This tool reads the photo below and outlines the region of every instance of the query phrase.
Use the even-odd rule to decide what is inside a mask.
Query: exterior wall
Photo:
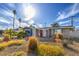
[[[69,38],[70,34],[70,30],[63,30],[63,34],[64,38]]]
[[[44,28],[40,29],[36,29],[36,36],[41,37],[51,37],[52,35],[53,30],[49,28]]]
[[[49,37],[49,30],[46,30],[46,37]]]
[[[36,29],[36,36],[39,37],[39,31],[40,30]]]
[[[36,36],[36,28],[32,28],[32,36]]]
[[[47,33],[46,35],[46,29],[43,29],[43,37],[46,37]]]
[[[32,36],[42,37],[46,37],[49,38],[54,36],[52,35],[56,32],[54,31],[60,29],[64,36],[67,37],[69,36],[71,30],[66,29],[62,28],[54,27],[40,28],[37,29],[33,27],[29,29],[32,29]]]
[[[70,31],[68,35],[73,38],[79,38],[79,31]]]
[[[46,36],[46,32],[45,29],[40,29],[39,32],[39,37],[45,37]]]

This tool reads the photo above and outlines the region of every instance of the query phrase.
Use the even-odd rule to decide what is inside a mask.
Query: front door
[[[40,37],[43,37],[43,30],[40,30]]]

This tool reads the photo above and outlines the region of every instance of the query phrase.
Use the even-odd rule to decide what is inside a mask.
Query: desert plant
[[[0,42],[4,41],[3,40],[3,38],[0,38]]]
[[[24,43],[24,40],[10,40],[12,41],[4,42],[0,43],[0,50],[2,50],[7,47],[9,46],[16,45],[20,45]]]
[[[4,41],[9,41],[10,39],[9,35],[7,34],[5,34],[3,40]]]
[[[59,43],[61,43],[63,38],[63,34],[62,33],[58,33],[58,32],[54,34],[54,42]]]
[[[35,37],[29,37],[28,46],[28,53],[35,52],[33,53],[37,54],[38,47],[37,38]]]
[[[2,50],[9,45],[8,44],[7,42],[4,42],[0,44],[0,50]]]
[[[12,39],[14,35],[15,37],[16,33],[16,32],[11,29],[8,29],[4,31],[3,34],[4,38],[7,34],[8,38]]]
[[[20,45],[24,43],[24,40],[12,40],[8,42],[8,46],[16,45]]]
[[[15,40],[15,44],[18,45],[20,45],[24,43],[24,40]]]
[[[59,46],[55,45],[56,46],[52,45],[54,46],[49,45],[41,44],[40,43],[38,51],[38,55],[45,56],[57,56],[64,55],[64,49]]]
[[[58,33],[59,39],[63,39],[63,34],[62,33]]]

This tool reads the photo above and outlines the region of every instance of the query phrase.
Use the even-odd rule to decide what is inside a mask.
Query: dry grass
[[[0,56],[17,56],[18,53],[21,54],[21,56],[24,56],[27,55],[27,43],[25,41],[24,44],[18,46],[17,45],[10,46],[5,48],[4,50],[0,51]],[[20,51],[21,51],[21,52]],[[20,53],[19,52],[20,52]]]
[[[62,51],[61,50],[60,47],[58,47],[59,46],[59,44],[58,45],[52,42],[41,42],[38,44],[38,39],[36,37],[30,37],[28,42],[27,42],[23,40],[12,40],[7,42],[3,42],[3,43],[1,43],[0,48],[2,46],[2,51],[0,51],[0,55],[3,55],[3,56],[25,56],[28,55],[28,50],[31,50],[30,48],[33,47],[33,48],[36,48],[34,49],[36,52],[45,53],[45,54],[42,54],[42,55],[45,55],[45,56],[48,55],[49,56],[53,54],[53,55],[59,55],[59,53],[61,53]],[[44,45],[41,45],[41,44],[44,44]],[[43,51],[43,49],[45,50]],[[41,54],[38,54],[41,55]],[[38,49],[39,48],[39,50]],[[60,55],[62,55],[60,54]],[[29,49],[28,48],[29,48]],[[53,53],[52,52],[53,52]]]
[[[12,52],[12,56],[25,56],[27,54],[23,51],[17,51],[13,53]]]

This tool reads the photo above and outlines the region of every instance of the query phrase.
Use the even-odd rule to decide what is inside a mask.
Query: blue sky
[[[18,28],[19,27],[19,23],[18,19],[21,18],[22,20],[21,26],[23,27],[27,26],[32,25],[36,27],[41,27],[50,26],[52,23],[57,22],[62,26],[67,26],[72,24],[70,22],[71,20],[72,15],[74,20],[74,25],[78,30],[79,26],[78,27],[79,23],[79,17],[78,19],[79,15],[79,4],[77,4],[71,3],[73,4],[69,3],[37,3],[27,4],[15,3],[17,4],[9,3],[10,4],[7,3],[5,4],[0,4],[0,29],[3,29],[12,28],[12,25],[13,21],[12,23],[13,19],[13,15],[14,17],[12,10],[16,10],[16,14],[17,12],[16,17],[15,24],[15,28]],[[29,6],[33,6],[32,7],[34,10],[35,11],[35,15],[31,18],[27,19],[27,15],[26,14],[28,13],[23,10]],[[32,14],[31,12],[30,14]]]

